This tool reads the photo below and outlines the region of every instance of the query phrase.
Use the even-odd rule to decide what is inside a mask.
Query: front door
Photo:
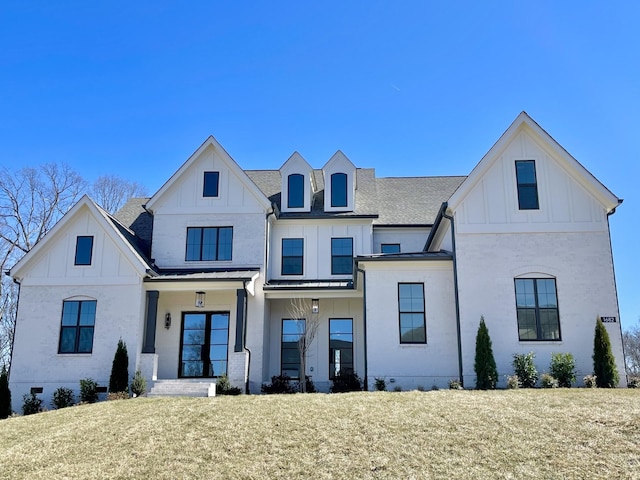
[[[179,377],[184,378],[207,378],[216,377],[227,374],[228,333],[229,325],[229,312],[210,312],[204,313],[198,312],[196,313],[184,313],[182,320]]]

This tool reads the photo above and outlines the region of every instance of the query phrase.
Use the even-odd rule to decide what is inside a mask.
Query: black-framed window
[[[289,208],[300,208],[304,207],[304,175],[300,174],[292,174],[288,176],[288,183],[287,206]]]
[[[330,378],[333,378],[341,372],[346,373],[353,373],[354,369],[353,350],[353,320],[350,318],[329,318],[329,372]]]
[[[297,379],[301,378],[300,345],[300,340],[305,335],[306,329],[306,319],[282,319],[281,350],[281,374],[289,376],[290,378]]]
[[[282,275],[303,275],[304,251],[304,240],[301,238],[287,238],[282,240],[282,260],[281,271]]]
[[[392,244],[381,244],[381,253],[386,254],[400,253],[400,244],[396,243]]]
[[[186,261],[224,261],[232,259],[233,227],[187,227],[186,253],[185,257]]]
[[[204,172],[203,191],[203,197],[219,197],[219,172],[210,171],[212,172]]]
[[[343,173],[335,173],[331,175],[331,207],[347,207],[347,174]]]
[[[331,238],[331,275],[353,274],[353,239],[349,237],[350,238]]]
[[[400,343],[426,343],[426,327],[425,316],[424,287],[424,283],[398,283],[398,290],[399,317],[400,329]]]
[[[183,312],[179,377],[217,377],[227,374],[228,360],[228,346],[229,312]]]
[[[515,279],[515,286],[518,328],[519,340],[549,340],[553,341],[561,339],[556,284],[555,278],[527,278],[525,279]]]
[[[93,236],[78,236],[76,239],[76,244],[74,265],[91,265],[92,261]]]
[[[92,353],[96,310],[96,300],[89,300],[87,301],[63,301],[61,325],[58,353],[62,354],[67,353]]]
[[[535,161],[533,160],[515,161],[518,195],[519,210],[532,210],[539,209],[539,205],[537,183]]]

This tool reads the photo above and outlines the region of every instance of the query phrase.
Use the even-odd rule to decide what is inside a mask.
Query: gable
[[[455,212],[460,233],[487,232],[599,230],[606,227],[606,214],[611,212],[622,202],[616,197],[523,112],[450,198],[448,204],[450,212]],[[520,204],[516,163],[527,164],[535,176],[534,187],[537,197],[535,205],[526,207]]]
[[[309,212],[311,208],[312,198],[315,191],[312,173],[313,169],[298,152],[294,152],[288,160],[283,165],[280,170],[282,183],[281,188],[281,212]]]
[[[355,190],[357,189],[356,178],[356,167],[339,149],[323,167],[324,187],[324,210],[328,212],[343,211],[353,211],[355,208]]]
[[[209,137],[188,159],[147,203],[146,208],[153,213],[250,213],[265,212],[271,207],[271,203],[246,174],[213,137]],[[215,190],[209,187],[215,183]]]
[[[44,238],[11,269],[11,276],[24,284],[50,284],[61,283],[70,284],[103,283],[129,276],[133,281],[145,275],[148,265],[126,241],[102,212],[86,195],[66,214]],[[81,244],[89,238],[90,249],[86,251],[88,256],[76,265],[76,249],[80,239]]]

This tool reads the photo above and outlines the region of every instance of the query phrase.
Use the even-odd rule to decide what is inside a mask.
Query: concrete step
[[[161,397],[166,396],[177,397],[181,396],[194,397],[211,397],[215,396],[215,382],[211,382],[188,380],[156,380],[147,394],[148,397]]]

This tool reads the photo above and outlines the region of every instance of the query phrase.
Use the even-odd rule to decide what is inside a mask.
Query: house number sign
[[[602,322],[605,323],[616,323],[616,317],[614,316],[603,316],[601,317],[600,317]]]

